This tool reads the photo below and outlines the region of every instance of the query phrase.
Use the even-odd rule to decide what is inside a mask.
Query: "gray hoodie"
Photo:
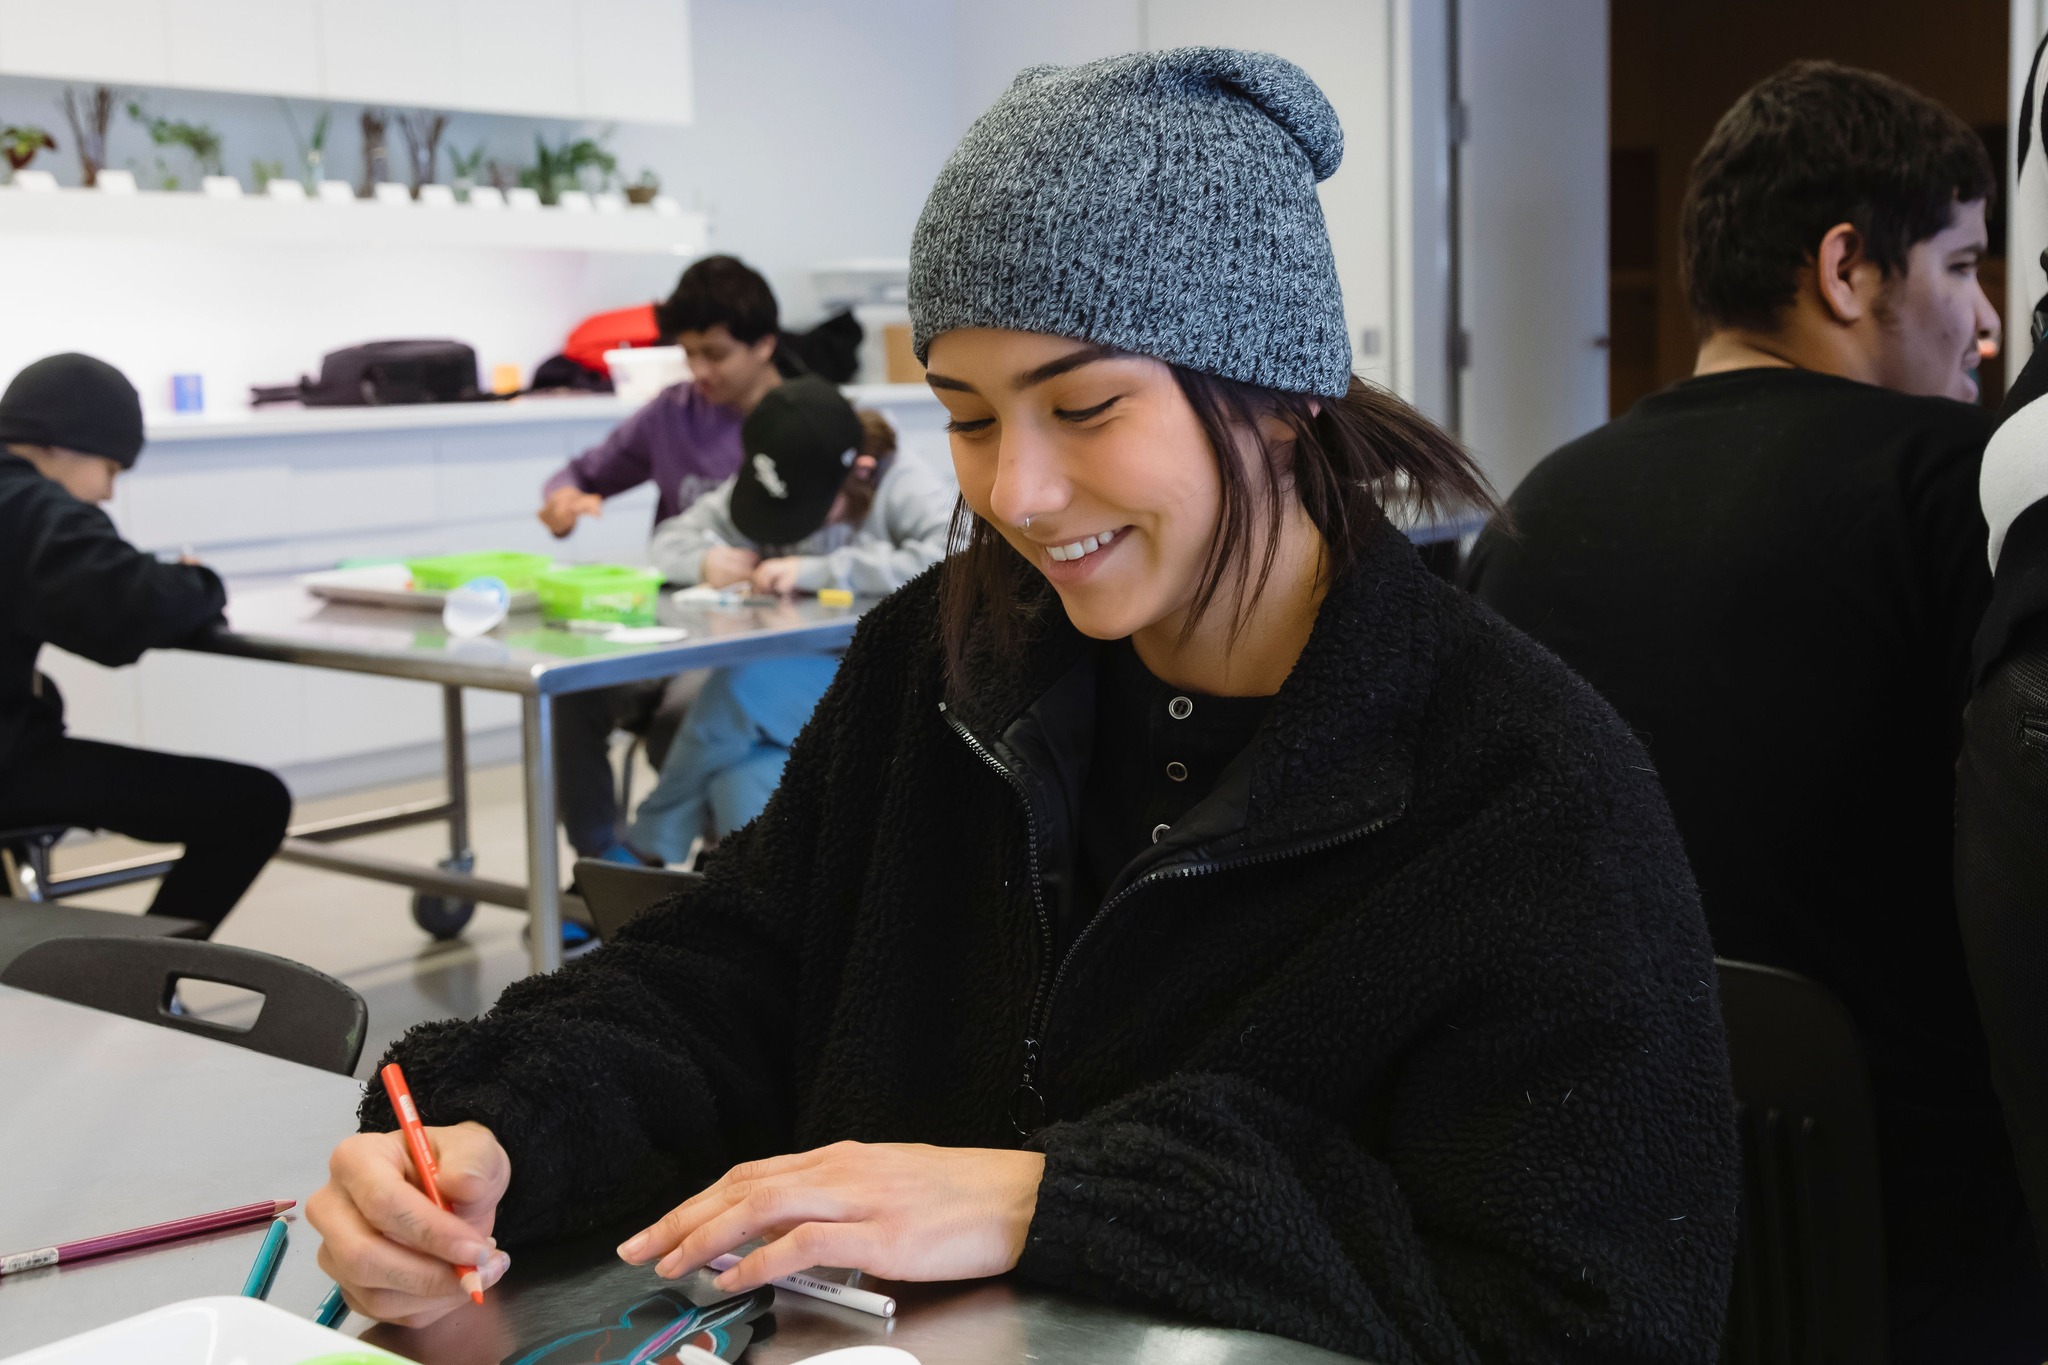
[[[657,525],[650,547],[650,560],[672,584],[693,585],[700,582],[706,552],[722,546],[754,550],[764,557],[793,556],[803,560],[797,579],[798,589],[842,588],[861,595],[887,595],[944,557],[956,492],[913,456],[898,455],[884,471],[868,514],[859,525],[830,524],[793,546],[764,546],[742,535],[732,522],[729,508],[735,479],[728,479],[682,512]]]

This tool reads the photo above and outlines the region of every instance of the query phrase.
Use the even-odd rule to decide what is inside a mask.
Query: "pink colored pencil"
[[[267,1200],[230,1209],[8,1255],[0,1255],[0,1275],[86,1259],[140,1247],[150,1246],[237,1226],[268,1221],[295,1207],[296,1200]]]

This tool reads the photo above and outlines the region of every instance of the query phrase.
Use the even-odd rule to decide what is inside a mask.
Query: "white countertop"
[[[436,429],[559,422],[618,422],[631,414],[637,405],[612,395],[531,396],[506,402],[491,402],[307,408],[289,404],[198,414],[149,414],[146,418],[147,440],[153,444],[259,437]],[[854,405],[881,408],[936,404],[936,399],[923,384],[849,385],[842,390]]]

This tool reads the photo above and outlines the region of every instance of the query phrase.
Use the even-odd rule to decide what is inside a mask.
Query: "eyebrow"
[[[1125,353],[1113,347],[1097,344],[1088,344],[1013,377],[1009,386],[1015,391],[1022,391],[1092,363],[1122,357]],[[931,388],[972,393],[977,391],[966,382],[928,370],[926,380]]]

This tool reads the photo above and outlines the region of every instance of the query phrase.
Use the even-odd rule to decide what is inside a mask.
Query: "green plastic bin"
[[[612,622],[630,625],[654,624],[658,598],[663,579],[659,570],[611,565],[582,565],[551,569],[539,575],[535,586],[544,619]]]
[[[422,591],[450,591],[480,577],[497,577],[513,592],[534,590],[540,575],[552,567],[553,561],[549,556],[522,552],[486,551],[404,560],[405,565],[411,574],[415,588]]]

